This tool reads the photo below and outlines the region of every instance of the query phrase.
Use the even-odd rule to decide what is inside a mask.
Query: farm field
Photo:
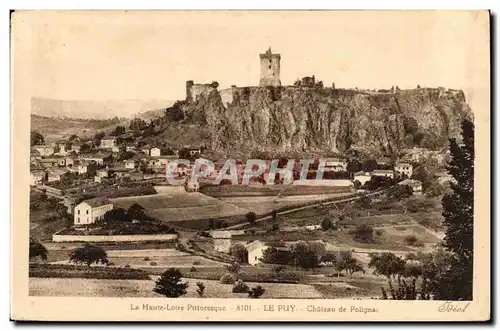
[[[248,211],[247,210],[197,192],[187,193],[176,192],[178,193],[150,195],[152,196],[140,196],[111,199],[117,206],[125,209],[129,208],[132,204],[137,203],[143,207],[154,217],[165,222],[177,222],[198,219],[220,218],[245,215]]]
[[[29,283],[29,296],[69,296],[92,297],[156,297],[160,298],[164,297],[152,291],[154,287],[154,280],[107,280],[67,278],[30,278]],[[251,282],[247,284],[251,287],[261,285],[266,291],[262,298],[322,298],[321,293],[315,289],[314,285],[300,284],[285,284],[255,283]],[[206,280],[200,280],[206,285],[205,296],[208,298],[246,298],[247,294],[238,294],[232,293],[232,285],[226,284],[222,284],[218,281]],[[184,297],[198,297],[195,284],[200,279],[184,278],[190,285]]]
[[[286,196],[278,198],[275,196],[259,196],[237,197],[222,197],[220,200],[254,212],[257,214],[265,214],[271,212],[276,209],[308,203],[314,201],[319,201],[327,199],[339,198],[345,196],[350,196],[350,193],[334,193],[332,194],[300,195],[292,196]]]

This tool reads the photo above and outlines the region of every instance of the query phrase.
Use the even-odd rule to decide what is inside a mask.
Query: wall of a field
[[[52,241],[55,242],[129,242],[152,241],[173,241],[177,240],[178,236],[177,234],[162,234],[140,235],[61,235],[57,233],[52,236]]]

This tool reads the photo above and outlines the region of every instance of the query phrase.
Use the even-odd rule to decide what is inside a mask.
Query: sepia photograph
[[[172,320],[177,312],[181,319],[293,320],[300,315],[305,320],[346,319],[385,319],[409,301],[431,308],[418,319],[449,320],[489,320],[490,262],[489,169],[490,112],[489,11],[246,11],[16,11],[11,14],[12,115],[13,201],[13,255],[13,300],[18,319],[44,319],[44,301],[77,306],[79,301],[88,308],[71,316],[46,311],[48,320],[108,319]],[[104,318],[97,310],[121,299],[127,300],[118,311]]]

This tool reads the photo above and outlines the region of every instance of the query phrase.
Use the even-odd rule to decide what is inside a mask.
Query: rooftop
[[[98,197],[100,198],[95,198],[82,201],[81,203],[85,203],[89,205],[94,208],[95,207],[97,207],[112,204],[112,202],[106,198],[102,198]]]

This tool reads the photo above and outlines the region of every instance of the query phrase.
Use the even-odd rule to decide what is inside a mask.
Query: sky
[[[476,12],[331,12],[325,11],[302,12],[206,12],[26,12],[17,17],[21,25],[29,26],[30,37],[19,40],[19,50],[30,50],[30,88],[32,97],[80,100],[160,99],[173,100],[185,98],[185,80],[204,83],[218,80],[220,87],[259,85],[259,54],[271,46],[273,51],[281,54],[281,80],[283,85],[291,85],[299,77],[314,75],[328,87],[333,81],[337,88],[389,88],[395,84],[403,89],[421,86],[463,89],[469,99],[484,97],[488,88],[485,74],[489,72],[489,63],[483,60],[485,52],[489,52],[485,25]]]

